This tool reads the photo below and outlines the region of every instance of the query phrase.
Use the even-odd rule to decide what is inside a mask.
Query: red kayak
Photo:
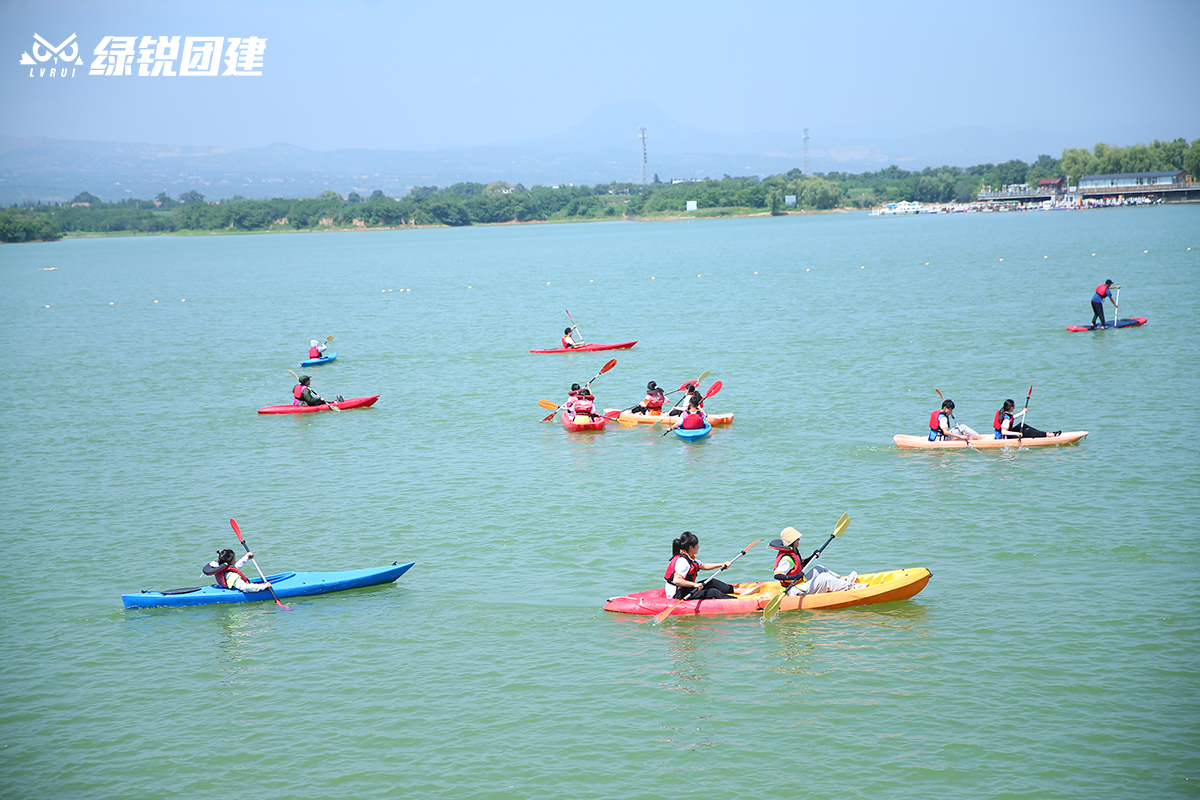
[[[597,351],[621,349],[629,349],[637,343],[637,339],[632,341],[610,344],[599,344],[591,343],[585,344],[572,348],[564,348],[540,349],[530,350],[531,353],[558,353],[581,352]]]
[[[258,409],[258,414],[286,414],[309,413],[331,410],[330,403],[316,406],[306,406],[286,405],[270,406]],[[334,403],[338,409],[349,409],[372,406],[378,399],[380,395],[376,395],[349,399]]]
[[[609,420],[602,416],[597,415],[579,414],[572,415],[568,412],[564,412],[561,416],[561,421],[564,428],[569,431],[604,431],[606,424]]]

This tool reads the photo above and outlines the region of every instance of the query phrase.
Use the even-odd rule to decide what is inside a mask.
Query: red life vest
[[[665,395],[660,389],[647,394],[643,402],[644,406],[649,410],[660,409],[665,405]]]
[[[680,424],[681,429],[695,430],[704,428],[705,422],[705,416],[702,411],[695,413],[685,413]]]
[[[564,348],[569,348],[573,349],[575,345],[572,337],[568,335],[561,338],[561,343]]]
[[[795,561],[794,572],[788,573],[791,577],[780,582],[782,586],[785,590],[800,580],[803,575],[803,559],[800,555],[790,548],[783,549],[775,548],[779,551],[776,557],[773,570],[773,574],[778,574],[780,570],[779,566],[782,560],[786,557],[790,557]]]
[[[297,383],[293,390],[293,393],[295,400],[300,401],[303,391],[306,388],[303,384]]]
[[[1010,420],[1014,418],[1011,413],[999,410],[994,417],[993,426],[998,438],[1002,438],[1002,430],[1004,419],[1007,416]]]
[[[586,414],[590,415],[594,409],[593,397],[589,395],[581,395],[576,398],[574,402],[570,404],[570,410],[577,414]]]
[[[686,581],[694,582],[700,570],[700,562],[691,558],[685,553],[681,553],[672,557],[664,575],[665,580],[673,585],[675,576],[676,564],[677,560],[681,558],[685,559],[688,563],[688,570],[685,576]]]
[[[1102,298],[1108,296],[1108,285],[1102,284],[1096,287],[1096,293]]]
[[[313,346],[309,348],[308,355],[309,359],[314,359],[322,357],[322,355],[318,347]]]
[[[250,582],[249,578],[236,567],[232,565],[222,565],[212,574],[218,586],[227,589],[231,588],[228,584],[228,578],[231,573],[239,577],[245,581]]]
[[[941,435],[941,430],[938,417],[942,415],[943,411],[939,409],[933,412],[930,417],[929,423],[930,431]]]

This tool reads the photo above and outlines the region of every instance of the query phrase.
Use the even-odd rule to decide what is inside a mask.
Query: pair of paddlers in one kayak
[[[856,571],[844,577],[815,562],[821,555],[820,549],[805,559],[801,556],[798,543],[802,534],[790,526],[782,531],[779,539],[772,541],[770,546],[777,551],[773,579],[780,582],[781,588],[790,596],[863,588],[867,584],[858,584]],[[668,599],[683,600],[731,599],[739,595],[753,592],[753,588],[738,588],[718,580],[715,576],[703,581],[699,580],[699,573],[703,571],[728,569],[732,561],[714,563],[698,561],[699,541],[697,535],[685,531],[672,545],[673,554],[664,574],[666,582],[664,593]]]
[[[1011,399],[1006,399],[994,416],[993,423],[994,435],[995,439],[1016,438],[1042,438],[1061,435],[1062,431],[1046,432],[1032,427],[1019,419],[1025,415],[1025,410],[1014,414],[1015,402]],[[953,415],[955,405],[952,400],[945,399],[938,410],[931,413],[929,424],[929,441],[949,440],[968,440],[985,438],[968,426],[956,422]]]
[[[700,394],[696,382],[687,382],[683,388],[688,394],[687,409],[673,408],[666,413],[671,416],[682,416],[678,426],[683,429],[696,430],[704,428],[706,415],[702,408],[704,399]],[[661,415],[666,402],[666,392],[653,381],[647,384],[647,393],[640,404],[627,411],[632,414]]]

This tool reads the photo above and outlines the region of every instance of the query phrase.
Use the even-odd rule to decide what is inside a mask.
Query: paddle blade
[[[720,391],[723,385],[721,381],[717,380],[704,395],[704,399],[707,399],[713,396]]]
[[[614,358],[607,363],[603,367],[598,374],[603,374],[615,367],[618,361]]]
[[[333,335],[329,335],[326,340],[326,343],[332,342],[334,340],[334,336]]]
[[[939,397],[940,398],[944,401],[944,397],[940,389],[935,389],[935,391]]]
[[[849,524],[850,520],[848,514],[844,513],[843,514],[838,521],[833,532],[833,536],[840,536],[845,531]]]
[[[230,523],[240,543],[246,546],[245,541],[239,526],[235,519],[231,518]]]
[[[294,371],[289,369],[288,372],[298,381],[299,381],[299,377],[297,373]]]
[[[538,402],[539,406],[545,409],[553,409],[557,410],[559,408],[559,404],[553,402],[545,399],[539,399]]]
[[[764,608],[762,621],[765,623],[769,621],[778,613],[784,593],[781,590],[781,593],[773,597]]]

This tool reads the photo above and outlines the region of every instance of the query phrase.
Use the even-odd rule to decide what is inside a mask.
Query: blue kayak
[[[331,362],[337,358],[337,353],[335,352],[315,359],[306,359],[300,363],[300,367],[309,367],[322,365]]]
[[[678,437],[686,441],[697,441],[708,437],[711,433],[712,429],[712,425],[706,420],[703,428],[697,429],[684,429],[678,426],[672,430]]]
[[[289,572],[268,576],[275,594],[279,599],[335,592],[393,582],[411,568],[415,562],[380,567],[336,572]],[[210,585],[201,587],[158,591],[147,589],[138,594],[122,595],[125,609],[167,606],[187,606],[274,600],[271,591],[245,592]],[[253,579],[253,583],[261,583],[261,579]]]

